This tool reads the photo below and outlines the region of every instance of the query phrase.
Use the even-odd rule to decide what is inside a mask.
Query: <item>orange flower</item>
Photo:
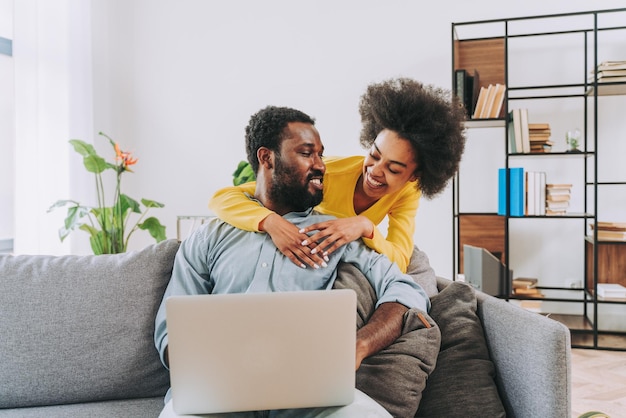
[[[122,162],[122,166],[124,170],[130,171],[132,171],[126,167],[136,164],[138,160],[136,158],[132,158],[132,156],[130,152],[125,152],[121,151],[121,150],[118,143],[115,143],[114,148],[115,148],[116,156],[116,160]]]

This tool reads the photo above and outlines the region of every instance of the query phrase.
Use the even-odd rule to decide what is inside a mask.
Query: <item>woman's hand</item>
[[[281,217],[280,215],[274,213],[267,216],[259,225],[259,229],[268,233],[278,250],[288,258],[295,264],[303,268],[307,265],[312,268],[327,267],[325,259],[329,259],[323,255],[312,252],[312,248],[316,246],[313,243],[310,247],[301,243],[309,238],[305,233],[299,232],[298,227]]]
[[[355,216],[353,217],[336,219],[313,224],[298,231],[304,233],[316,230],[319,230],[303,242],[301,246],[309,246],[313,255],[321,252],[323,256],[328,256],[338,248],[343,245],[362,237],[369,238],[373,237],[375,227],[372,221],[364,216]]]

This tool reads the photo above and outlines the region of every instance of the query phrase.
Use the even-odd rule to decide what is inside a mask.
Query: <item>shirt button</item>
[[[263,268],[267,267],[267,263],[265,262],[263,262],[262,265]]]

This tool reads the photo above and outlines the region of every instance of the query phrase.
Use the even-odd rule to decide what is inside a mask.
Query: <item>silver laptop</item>
[[[245,294],[173,296],[166,299],[166,313],[168,333],[170,376],[174,411],[179,414],[197,414],[346,405],[353,401],[355,382],[356,296],[354,290],[336,290]]]

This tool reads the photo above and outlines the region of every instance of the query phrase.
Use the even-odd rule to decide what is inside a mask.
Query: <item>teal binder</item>
[[[525,201],[524,184],[524,169],[520,167],[516,167],[514,168],[509,168],[510,196],[510,212],[509,216],[517,217],[524,216]],[[507,216],[506,197],[507,193],[506,186],[506,169],[502,168],[498,170],[498,215]]]

